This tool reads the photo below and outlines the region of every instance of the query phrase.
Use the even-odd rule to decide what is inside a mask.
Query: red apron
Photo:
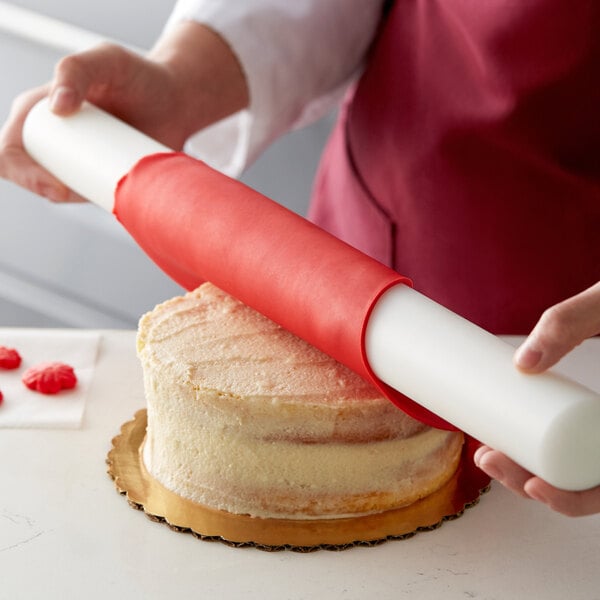
[[[399,0],[393,5],[374,44],[366,70],[347,101],[321,162],[309,218],[339,237],[412,279],[417,290],[495,334],[527,334],[545,309],[600,280],[600,4],[594,0]]]

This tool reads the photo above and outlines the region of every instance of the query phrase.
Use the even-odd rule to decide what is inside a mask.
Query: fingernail
[[[540,361],[542,357],[542,352],[532,347],[529,343],[526,342],[519,347],[515,354],[515,362],[517,366],[523,369],[530,369],[535,367]]]
[[[485,464],[488,462],[484,460],[486,454],[490,451],[487,449],[478,456],[474,456],[476,465],[488,475],[492,478],[502,482],[504,475],[502,470],[494,464]]]
[[[527,496],[534,500],[544,503],[548,503],[548,499],[546,495],[534,486],[528,486],[526,481],[526,483],[524,486],[524,491]]]
[[[62,112],[69,111],[73,106],[75,102],[75,91],[65,86],[58,86],[52,93],[49,101],[50,107],[53,112]]]
[[[475,452],[473,456],[473,459],[477,467],[478,466],[479,467],[482,458],[488,451],[489,453],[489,448],[482,446],[475,451]]]

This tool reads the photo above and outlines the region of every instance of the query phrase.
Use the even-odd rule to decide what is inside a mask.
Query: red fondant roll
[[[364,350],[364,332],[371,310],[379,296],[388,288],[399,283],[411,284],[409,280],[238,181],[225,176],[201,162],[179,152],[146,156],[118,183],[114,212],[118,219],[150,257],[169,275],[185,288],[194,289],[204,280],[209,281],[341,362],[375,385],[392,401],[412,416],[436,427],[451,428],[446,422],[377,379],[370,369]]]

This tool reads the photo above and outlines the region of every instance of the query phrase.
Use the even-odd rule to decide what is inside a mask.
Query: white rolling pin
[[[371,368],[381,380],[477,439],[503,452],[525,468],[557,487],[569,490],[581,490],[600,485],[600,395],[558,374],[525,375],[513,366],[513,347],[404,285],[397,285],[384,293],[372,311],[366,330],[366,353]],[[79,194],[112,212],[115,185],[141,157],[169,150],[165,147],[111,116],[88,104],[77,114],[67,118],[55,117],[43,100],[29,113],[24,130],[24,144],[31,156]]]
[[[112,213],[114,206],[114,192],[119,179],[128,172],[139,159],[155,153],[172,151],[170,149],[102,110],[86,102],[76,114],[68,117],[59,117],[50,111],[48,99],[43,99],[32,108],[25,122],[23,132],[23,142],[29,155],[60,180],[84,198]]]
[[[504,453],[525,468],[557,487],[568,490],[582,490],[600,485],[600,394],[554,372],[533,375],[520,372],[513,364],[514,347],[406,286],[398,285],[383,294],[375,306],[367,324],[365,348],[370,366],[381,380],[477,439]]]

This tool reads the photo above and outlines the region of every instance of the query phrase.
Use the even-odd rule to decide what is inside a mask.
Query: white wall
[[[139,316],[159,302],[179,293],[180,289],[147,258],[111,216],[90,205],[54,205],[27,192],[6,181],[0,180],[0,326],[135,327]],[[131,45],[148,48],[159,33],[173,3],[168,0],[104,0],[101,4],[77,0],[14,0],[14,4],[37,11]],[[242,178],[248,184],[301,214],[305,213],[313,176],[322,147],[331,125],[331,119],[327,118],[304,130],[293,133],[275,144]],[[5,121],[13,97],[19,92],[48,80],[61,53],[0,31],[0,62],[3,78],[0,88],[0,121]]]

